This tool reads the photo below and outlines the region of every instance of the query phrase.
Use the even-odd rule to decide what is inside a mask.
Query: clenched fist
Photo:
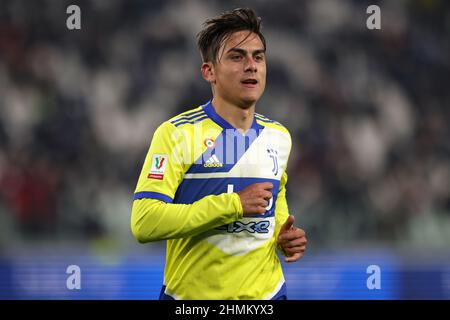
[[[269,201],[272,197],[272,192],[273,184],[269,182],[264,182],[262,183],[256,183],[249,186],[238,192],[241,202],[243,208],[244,216],[259,214],[264,214],[269,203]]]

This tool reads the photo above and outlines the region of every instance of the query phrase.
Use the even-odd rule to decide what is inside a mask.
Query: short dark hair
[[[261,31],[261,18],[257,16],[254,10],[247,8],[237,8],[233,10],[225,12],[215,18],[207,19],[203,25],[204,28],[197,34],[198,42],[198,47],[202,56],[203,62],[216,62],[218,51],[222,44],[232,33],[240,31],[247,30],[256,34],[259,36],[263,44],[265,51],[266,49],[266,44],[265,39]]]

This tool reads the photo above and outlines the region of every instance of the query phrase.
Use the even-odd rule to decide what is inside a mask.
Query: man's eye
[[[258,61],[263,61],[264,59],[265,58],[261,55],[257,55],[256,57],[255,55],[255,60]]]
[[[238,61],[242,58],[241,57],[240,55],[234,55],[236,56],[231,56],[231,59],[237,61]]]

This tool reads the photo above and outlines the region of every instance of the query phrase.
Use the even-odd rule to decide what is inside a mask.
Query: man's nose
[[[257,65],[253,57],[250,57],[246,59],[245,72],[256,72],[257,70]]]

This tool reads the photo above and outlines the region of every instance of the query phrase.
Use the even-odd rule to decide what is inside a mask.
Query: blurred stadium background
[[[355,0],[275,1],[132,1],[119,0],[87,1],[0,1],[0,299],[156,299],[160,289],[164,264],[164,242],[142,245],[135,242],[129,228],[131,200],[139,172],[154,130],[163,121],[179,112],[206,102],[212,94],[199,73],[200,61],[195,36],[205,18],[238,6],[252,6],[263,19],[264,32],[268,42],[268,82],[265,95],[258,105],[259,112],[282,123],[290,129],[295,143],[289,164],[288,203],[298,225],[307,231],[310,247],[300,263],[284,265],[290,299],[450,299],[450,2],[442,0],[359,1]],[[75,3],[81,7],[81,30],[66,29],[66,7]],[[368,30],[366,9],[372,3],[381,7],[381,30]],[[81,290],[67,290],[67,265],[78,265],[81,269]],[[381,270],[381,290],[369,290],[366,285],[368,265],[378,265]]]

